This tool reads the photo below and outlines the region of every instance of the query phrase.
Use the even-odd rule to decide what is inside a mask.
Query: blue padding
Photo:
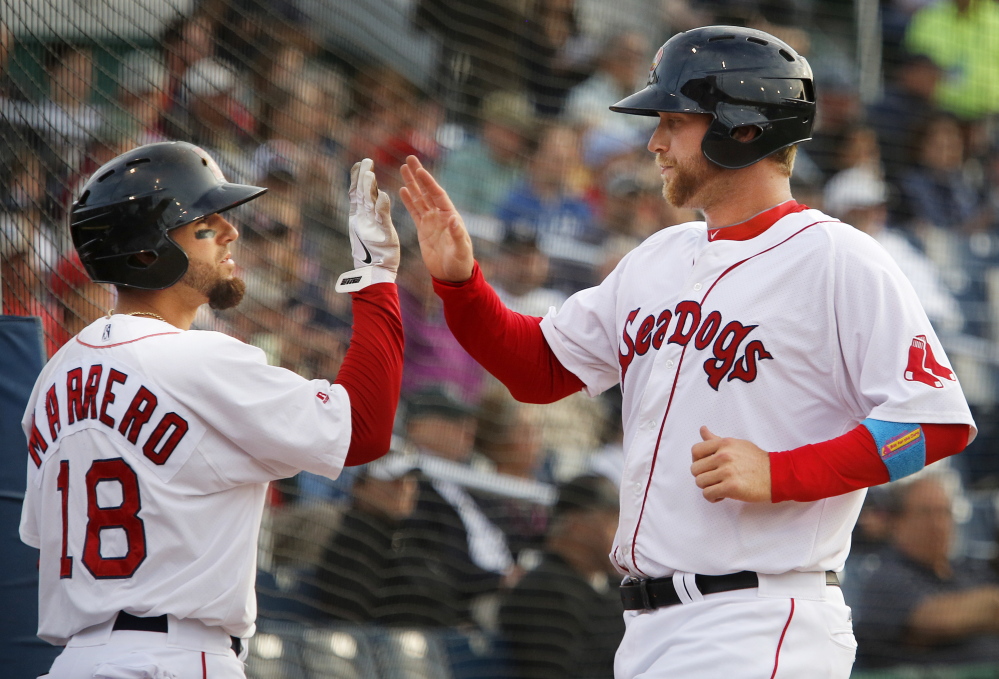
[[[926,456],[925,436],[920,424],[890,422],[867,418],[861,423],[871,432],[878,449],[878,454],[888,470],[891,482],[912,474],[924,468]]]

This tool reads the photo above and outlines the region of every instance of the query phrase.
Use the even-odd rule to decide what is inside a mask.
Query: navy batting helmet
[[[763,31],[732,26],[708,26],[680,33],[669,39],[657,53],[645,88],[610,107],[613,111],[635,115],[657,116],[659,112],[704,113],[712,115],[714,119],[702,141],[702,150],[706,158],[723,167],[733,169],[746,167],[783,148],[809,139],[815,115],[815,101],[812,72],[808,63],[787,44]],[[733,129],[745,126],[755,126],[761,131],[754,139],[744,142],[732,137]]]
[[[181,279],[188,267],[188,255],[168,236],[171,230],[237,206],[261,195],[266,188],[228,183],[214,160],[200,148],[185,142],[163,142],[141,146],[118,156],[97,170],[85,184],[78,199],[72,206],[70,228],[73,241],[88,275],[95,281],[134,288],[157,290],[169,287]],[[140,252],[153,256],[150,264],[147,258],[138,258]]]

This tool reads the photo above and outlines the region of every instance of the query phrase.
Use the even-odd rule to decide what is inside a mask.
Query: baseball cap
[[[559,485],[558,498],[553,511],[553,516],[559,516],[567,512],[596,510],[619,511],[619,497],[615,485],[607,478],[601,475],[585,474]]]
[[[839,172],[829,180],[824,190],[823,199],[825,211],[831,215],[839,217],[854,209],[880,206],[887,202],[888,194],[886,185],[878,171],[868,167],[859,166]]]
[[[383,456],[362,466],[359,470],[361,476],[381,481],[395,481],[409,474],[421,470],[416,455],[391,451]]]
[[[406,420],[424,416],[441,416],[452,419],[458,419],[472,416],[476,413],[473,408],[464,402],[448,394],[445,390],[438,386],[426,388],[410,396],[406,402]]]
[[[503,235],[501,243],[502,247],[507,250],[519,250],[538,247],[538,236],[537,231],[532,225],[519,221],[506,224],[503,231]]]
[[[198,61],[190,67],[184,77],[183,83],[192,96],[199,97],[208,97],[232,92],[237,84],[237,75],[234,69],[223,60],[212,57],[207,57]]]
[[[136,95],[163,92],[167,86],[167,71],[161,59],[156,56],[137,50],[125,57],[121,64],[119,75],[119,84],[122,89]]]
[[[507,127],[524,135],[529,134],[535,122],[532,106],[526,95],[520,92],[499,90],[491,93],[482,100],[480,113],[483,120]]]

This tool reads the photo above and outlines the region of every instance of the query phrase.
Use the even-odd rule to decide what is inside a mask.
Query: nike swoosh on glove
[[[391,218],[391,202],[388,193],[379,190],[371,159],[366,158],[351,167],[349,197],[350,202],[349,223],[349,234],[352,254],[356,268],[339,276],[336,286],[337,292],[353,292],[374,283],[395,281],[400,259],[400,248],[399,239]]]

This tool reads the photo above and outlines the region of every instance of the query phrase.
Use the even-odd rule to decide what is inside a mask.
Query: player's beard
[[[209,306],[213,309],[220,310],[230,309],[238,305],[244,296],[246,286],[243,280],[234,276],[226,278],[221,275],[218,269],[204,262],[191,261],[182,281],[186,284],[207,297]]]
[[[663,177],[663,196],[671,205],[677,208],[699,208],[704,206],[692,204],[697,195],[717,173],[718,169],[704,158],[700,157],[694,160],[688,160],[672,159],[672,178]]]

